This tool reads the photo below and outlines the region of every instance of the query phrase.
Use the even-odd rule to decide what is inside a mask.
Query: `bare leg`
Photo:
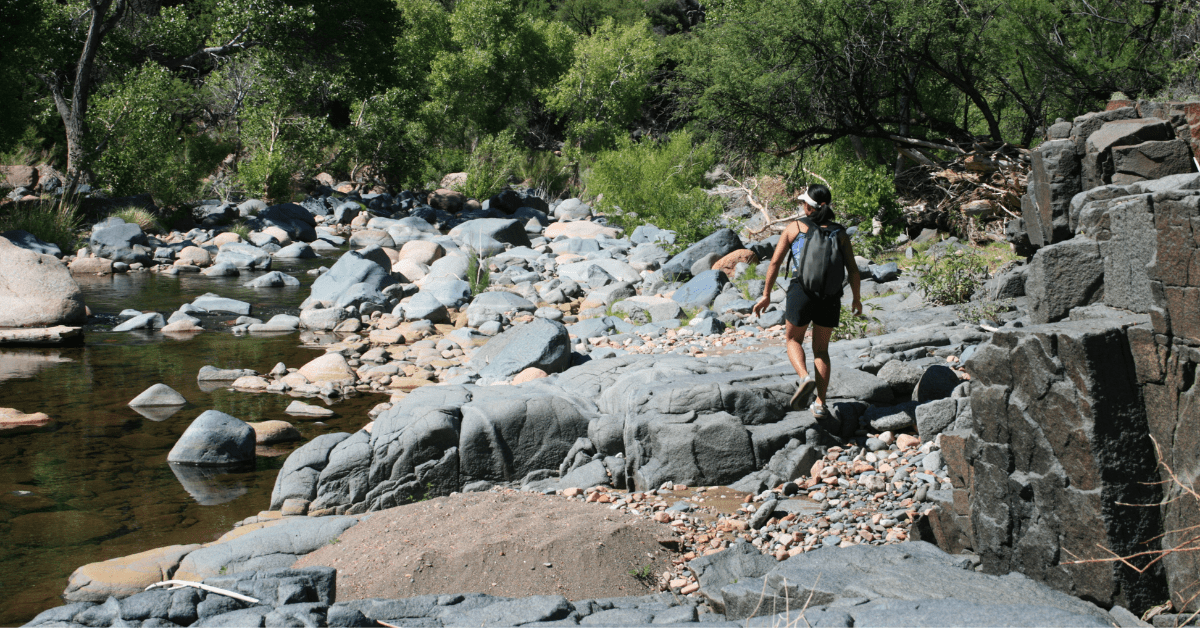
[[[812,338],[812,348],[814,355],[814,365],[817,372],[816,378],[817,384],[817,402],[824,406],[831,372],[831,363],[828,348],[833,329],[814,324]],[[790,344],[789,346],[789,358],[790,356]]]
[[[808,326],[795,326],[791,323],[787,322],[785,328],[785,344],[788,357],[791,364],[799,376],[801,381],[809,375],[806,365],[806,357],[803,346],[804,337]],[[828,344],[828,335],[826,335],[826,349]]]

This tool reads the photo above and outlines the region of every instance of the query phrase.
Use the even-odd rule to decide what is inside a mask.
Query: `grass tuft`
[[[15,203],[0,210],[0,232],[15,230],[25,230],[43,241],[55,244],[66,254],[73,252],[79,240],[78,232],[83,223],[83,219],[77,200],[64,198],[57,201],[45,200],[35,203]]]

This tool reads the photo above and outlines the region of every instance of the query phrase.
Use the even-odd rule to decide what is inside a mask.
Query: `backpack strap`
[[[784,279],[790,279],[793,265],[793,249],[791,245],[789,245],[787,255],[784,261]],[[797,236],[798,238],[805,233],[798,230]],[[797,223],[799,223],[801,219],[797,219]],[[794,245],[794,238],[793,243]]]

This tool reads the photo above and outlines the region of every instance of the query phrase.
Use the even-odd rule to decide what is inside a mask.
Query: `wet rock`
[[[144,329],[162,329],[166,324],[161,314],[155,312],[151,312],[132,317],[125,321],[114,327],[112,331],[117,332],[123,332]]]
[[[300,281],[296,278],[279,271],[272,271],[253,280],[244,284],[243,287],[256,288],[283,287],[300,285]]]
[[[212,293],[209,293],[193,300],[192,305],[208,312],[232,314],[242,316],[250,316],[252,309],[251,304],[233,299],[222,297]]]
[[[184,432],[168,454],[168,462],[201,465],[227,465],[247,462],[255,460],[255,442],[253,429],[245,423],[227,414],[213,410],[208,410],[195,419]]]

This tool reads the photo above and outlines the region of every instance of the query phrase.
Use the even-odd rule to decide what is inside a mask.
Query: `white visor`
[[[820,205],[808,195],[807,191],[806,191],[796,198],[799,200],[815,207],[819,207]]]

